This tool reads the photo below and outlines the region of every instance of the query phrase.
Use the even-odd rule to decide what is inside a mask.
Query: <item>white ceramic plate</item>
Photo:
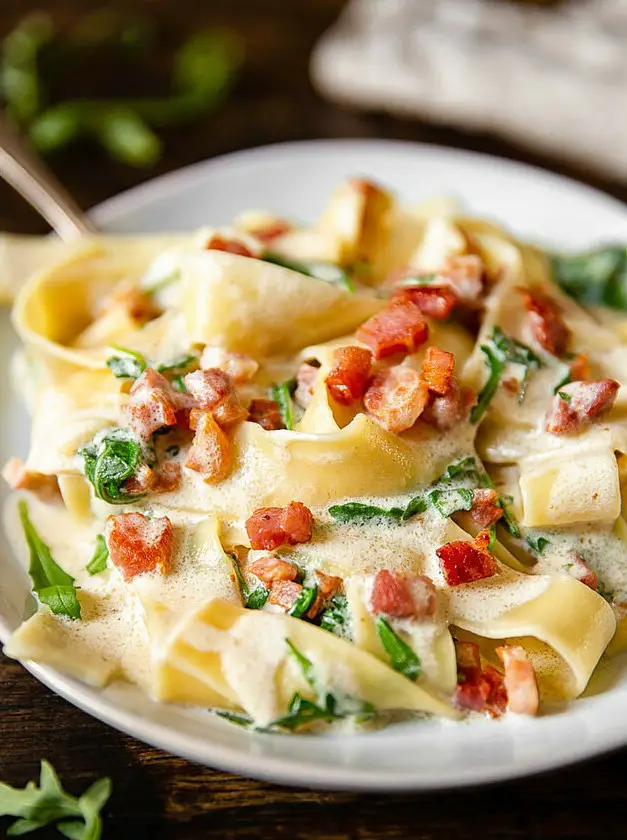
[[[31,665],[28,670],[57,693],[101,720],[158,747],[211,766],[290,785],[382,791],[447,788],[501,780],[561,766],[627,743],[627,678],[618,667],[606,682],[614,683],[602,693],[580,699],[567,708],[536,719],[488,721],[470,725],[433,721],[402,724],[370,735],[317,737],[251,734],[200,711],[156,705],[131,686],[117,685],[97,691],[50,669]],[[192,229],[200,225],[225,223],[244,208],[265,208],[296,219],[311,220],[322,209],[331,190],[346,176],[362,173],[396,190],[403,200],[415,202],[433,195],[454,193],[464,197],[471,211],[499,219],[521,236],[559,246],[578,248],[609,240],[627,242],[627,210],[622,204],[583,186],[537,169],[464,152],[385,141],[323,141],[272,146],[230,155],[166,176],[105,203],[94,211],[94,219],[106,230],[129,233]],[[28,420],[21,406],[9,395],[6,360],[15,341],[5,313],[0,320],[0,387],[1,407],[0,462],[27,449]],[[19,624],[28,590],[27,577],[11,557],[4,536],[0,535],[0,637],[4,638]]]

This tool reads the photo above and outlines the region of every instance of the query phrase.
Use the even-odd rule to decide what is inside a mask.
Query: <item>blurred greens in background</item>
[[[68,31],[58,32],[46,12],[34,13],[23,19],[3,41],[0,60],[0,91],[7,111],[41,153],[48,154],[77,141],[88,138],[96,141],[116,159],[133,166],[150,166],[158,160],[162,151],[162,142],[158,135],[159,130],[171,125],[198,121],[217,108],[230,91],[243,58],[243,49],[240,39],[231,30],[213,29],[198,32],[181,45],[173,59],[169,77],[161,96],[98,98],[95,91],[79,98],[63,99],[55,95],[56,87],[71,78],[90,79],[94,63],[124,62],[131,85],[138,81],[146,55],[158,46],[158,31],[152,19],[133,16],[111,7],[87,14]]]

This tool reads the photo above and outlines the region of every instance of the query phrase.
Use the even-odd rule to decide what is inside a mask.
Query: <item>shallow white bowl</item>
[[[502,780],[564,765],[627,743],[627,675],[614,668],[606,691],[578,700],[563,710],[535,719],[487,721],[469,725],[434,721],[399,724],[383,731],[355,736],[331,735],[319,737],[251,734],[200,711],[154,704],[133,687],[120,684],[96,691],[51,669],[30,664],[29,670],[50,688],[84,710],[115,727],[159,747],[204,764],[289,785],[381,791],[440,789]],[[224,223],[244,209],[261,208],[301,220],[312,220],[324,205],[331,190],[346,176],[364,174],[394,189],[404,201],[415,202],[434,195],[451,194],[462,196],[471,211],[501,220],[518,235],[559,247],[581,248],[605,241],[627,242],[627,207],[582,185],[530,167],[465,152],[387,141],[321,141],[270,146],[226,156],[165,176],[102,204],[92,215],[105,230],[128,233],[182,230]],[[0,462],[27,451],[28,419],[17,399],[9,393],[7,361],[15,341],[5,312],[0,318],[0,357],[6,361],[0,374],[1,415]],[[28,590],[28,578],[10,554],[4,535],[0,535],[0,637],[4,639],[19,624]],[[7,495],[4,487],[0,488],[0,502]]]

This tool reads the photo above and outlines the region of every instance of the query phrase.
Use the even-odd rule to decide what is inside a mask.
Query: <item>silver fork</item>
[[[0,114],[0,175],[43,216],[62,239],[67,240],[83,235],[93,233],[97,230],[73,199],[6,116]]]

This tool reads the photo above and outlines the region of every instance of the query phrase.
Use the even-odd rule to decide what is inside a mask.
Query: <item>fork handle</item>
[[[6,116],[0,115],[0,175],[18,192],[43,216],[62,239],[67,240],[95,232],[96,228],[48,168],[37,155]]]

